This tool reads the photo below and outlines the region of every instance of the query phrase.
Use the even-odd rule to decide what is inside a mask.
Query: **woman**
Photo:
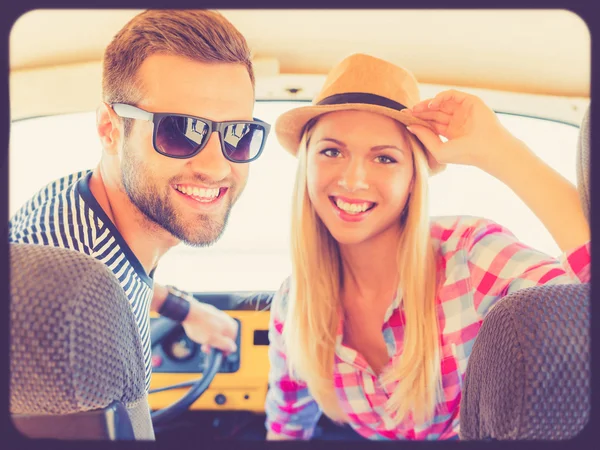
[[[266,404],[268,439],[310,439],[321,411],[337,422],[348,422],[356,432],[369,439],[452,439],[458,437],[460,392],[472,344],[487,312],[505,294],[531,286],[589,281],[590,233],[575,188],[535,156],[524,144],[510,134],[480,98],[453,90],[419,103],[417,82],[407,70],[366,55],[352,55],[332,70],[313,106],[294,109],[278,119],[275,128],[280,144],[299,158],[293,202],[292,239],[293,272],[272,301],[270,332],[270,387]],[[564,252],[559,261],[522,244],[505,227],[477,217],[427,217],[427,177],[443,169],[445,163],[475,165],[509,186],[539,217]]]

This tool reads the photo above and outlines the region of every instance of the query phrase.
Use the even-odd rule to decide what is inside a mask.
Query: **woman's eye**
[[[394,159],[388,156],[382,155],[375,157],[376,162],[387,164],[395,163],[398,162]]]
[[[341,154],[339,150],[333,148],[329,148],[321,151],[320,153],[328,157],[332,157],[333,158],[337,157]]]

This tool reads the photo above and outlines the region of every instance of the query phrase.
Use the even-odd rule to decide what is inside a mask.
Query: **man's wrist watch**
[[[166,298],[158,311],[160,315],[179,322],[183,322],[188,316],[191,306],[190,301],[184,298],[185,294],[170,286],[166,286],[168,293]]]

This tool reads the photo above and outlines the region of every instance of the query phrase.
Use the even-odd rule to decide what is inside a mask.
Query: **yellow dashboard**
[[[264,404],[268,386],[268,374],[269,368],[267,335],[269,319],[269,311],[251,310],[233,310],[225,312],[240,322],[239,358],[230,373],[217,373],[206,392],[189,408],[193,410],[240,410],[256,412],[264,412]],[[178,357],[183,355],[189,360],[195,356],[183,353],[186,349],[166,352],[153,351],[153,372],[150,390],[199,379],[202,375],[201,370],[195,371],[187,369]],[[178,388],[170,390],[149,394],[150,407],[154,410],[166,407],[181,398],[189,388]],[[187,346],[193,345],[195,355],[199,357],[199,347],[182,335],[178,338],[187,340]],[[159,317],[153,313],[150,318]],[[183,367],[183,373],[179,367]]]

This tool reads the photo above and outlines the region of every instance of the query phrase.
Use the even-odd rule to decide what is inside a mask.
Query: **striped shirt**
[[[459,430],[459,408],[463,380],[474,341],[486,315],[499,299],[514,291],[543,284],[561,284],[590,282],[590,243],[561,255],[559,259],[552,258],[521,243],[507,230],[494,222],[474,217],[442,217],[431,220],[431,234],[438,261],[438,272],[441,282],[436,298],[441,335],[440,367],[442,379],[443,397],[437,399],[433,418],[425,424],[414,424],[410,415],[396,427],[393,416],[383,408],[398,383],[385,384],[372,370],[362,355],[343,343],[343,322],[340,317],[333,371],[333,384],[340,406],[349,419],[350,426],[363,437],[375,440],[422,440],[457,439]],[[306,384],[300,379],[291,377],[287,367],[286,352],[282,336],[290,286],[288,278],[272,300],[269,334],[270,345],[269,352],[270,363],[269,386],[265,408],[267,417],[266,428],[273,433],[297,439],[311,439],[322,410],[311,396]],[[402,356],[404,315],[398,293],[385,314],[382,331],[390,359],[384,370]]]
[[[92,172],[84,171],[64,177],[49,184],[35,195],[17,211],[9,223],[9,242],[46,245],[71,249],[92,256],[107,265],[117,277],[129,300],[139,329],[144,355],[146,372],[145,381],[147,390],[150,386],[151,370],[151,353],[149,319],[149,308],[153,293],[153,281],[147,274],[139,261],[91,193],[88,185]]]

